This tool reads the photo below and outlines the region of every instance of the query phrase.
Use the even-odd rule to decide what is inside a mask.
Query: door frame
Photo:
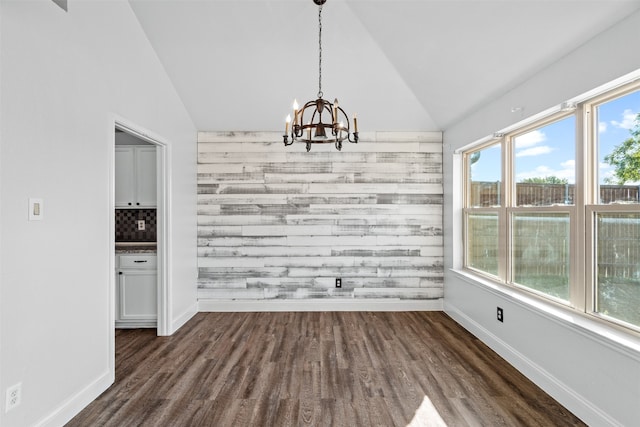
[[[109,251],[110,255],[109,268],[109,301],[110,359],[111,373],[115,376],[115,290],[117,285],[115,271],[115,146],[116,128],[155,146],[156,150],[157,220],[157,272],[158,276],[157,301],[157,336],[163,336],[170,335],[171,294],[169,285],[170,271],[170,264],[169,260],[170,248],[169,218],[170,194],[170,147],[166,140],[153,132],[122,117],[113,115],[109,123],[110,140],[109,149],[110,162],[109,201],[110,222],[109,233]]]

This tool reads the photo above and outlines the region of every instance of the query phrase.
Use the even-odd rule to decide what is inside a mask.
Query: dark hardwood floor
[[[442,312],[360,312],[288,313],[199,313],[172,337],[155,337],[155,330],[118,330],[116,334],[116,382],[71,421],[67,426],[317,426],[578,426],[582,422]]]

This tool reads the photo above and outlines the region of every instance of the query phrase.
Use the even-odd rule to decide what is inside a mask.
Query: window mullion
[[[499,270],[499,275],[505,283],[510,283],[510,278],[511,260],[510,251],[511,239],[509,215],[509,208],[512,202],[513,187],[512,183],[513,179],[512,172],[512,151],[510,138],[506,136],[502,139],[502,149],[503,157],[502,162],[503,166],[502,171],[502,178],[503,188],[499,218],[499,237],[500,247]]]
[[[575,154],[576,158],[575,167],[574,207],[572,214],[572,225],[570,229],[571,237],[570,251],[573,255],[571,259],[570,276],[570,304],[578,310],[585,311],[588,306],[587,301],[589,292],[586,279],[589,273],[585,264],[587,250],[586,245],[588,241],[586,228],[585,203],[592,191],[593,173],[592,169],[593,153],[589,148],[593,132],[590,108],[584,105],[579,105],[575,112],[576,119],[575,142]]]

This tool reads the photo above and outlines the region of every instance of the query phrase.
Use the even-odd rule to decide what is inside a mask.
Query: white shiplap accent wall
[[[198,294],[201,305],[207,301],[249,300],[380,299],[441,301],[443,296],[442,175],[442,135],[438,132],[362,133],[359,144],[345,144],[341,153],[331,145],[314,145],[308,154],[303,143],[285,148],[279,133],[233,132],[200,132],[198,138]],[[342,278],[342,289],[335,288],[336,277]]]

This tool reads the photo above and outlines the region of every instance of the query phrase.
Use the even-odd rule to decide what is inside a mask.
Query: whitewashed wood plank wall
[[[443,298],[442,179],[442,134],[437,132],[392,132],[362,133],[359,144],[346,143],[340,153],[331,144],[314,145],[308,154],[303,143],[284,148],[279,133],[235,132],[200,132],[198,136],[198,300],[249,300],[339,298],[387,298],[405,300],[433,300]],[[342,278],[342,289],[335,288],[335,278]]]

